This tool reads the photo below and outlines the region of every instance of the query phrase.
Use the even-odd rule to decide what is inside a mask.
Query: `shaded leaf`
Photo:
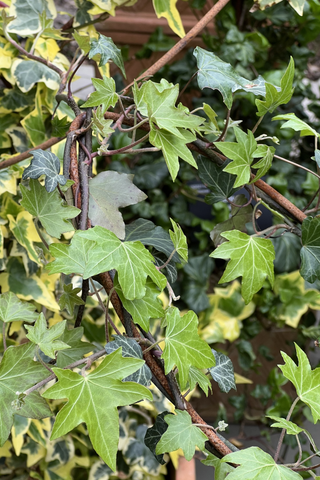
[[[73,285],[71,284],[67,285],[63,285],[64,292],[61,296],[59,300],[59,304],[61,309],[62,310],[66,309],[69,314],[70,315],[74,315],[74,309],[76,305],[84,305],[85,303],[80,296],[76,295],[81,291],[81,288],[74,288],[73,290]]]
[[[142,360],[121,357],[121,348],[106,357],[97,368],[84,377],[72,371],[53,368],[59,381],[42,395],[46,398],[57,399],[68,398],[68,401],[58,413],[50,439],[54,439],[66,434],[82,422],[86,423],[90,439],[95,450],[114,472],[116,468],[116,456],[119,438],[119,423],[117,407],[131,404],[144,398],[152,400],[152,395],[147,388],[134,382],[122,382],[122,379],[135,372],[143,364]]]
[[[61,137],[65,136],[67,133],[69,129],[71,122],[70,123],[67,116],[65,116],[59,119],[57,115],[53,118],[52,123],[52,136]]]
[[[64,368],[66,366],[71,364],[75,361],[79,360],[82,356],[94,350],[94,346],[90,343],[81,340],[84,333],[84,327],[78,327],[71,330],[65,329],[61,336],[59,337],[59,341],[63,342],[71,347],[63,350],[59,350],[57,354],[57,359],[56,366],[60,368]]]
[[[122,347],[122,356],[124,357],[137,358],[143,360],[143,355],[142,350],[139,344],[135,340],[121,336],[115,334],[114,341],[107,343],[105,347],[107,354],[109,354],[116,350],[120,347]],[[152,376],[151,371],[148,366],[144,363],[138,370],[122,380],[125,382],[136,382],[147,387],[150,383]]]
[[[170,412],[164,411],[157,416],[154,425],[147,430],[145,436],[144,441],[146,446],[148,447],[160,464],[164,465],[166,463],[163,458],[165,456],[162,454],[156,454],[156,447],[162,436],[168,428],[168,423],[164,419],[165,416],[170,415]]]
[[[169,428],[165,431],[156,447],[156,453],[158,454],[175,451],[180,448],[183,450],[184,455],[187,460],[191,460],[195,452],[196,446],[201,450],[204,450],[207,437],[200,429],[192,424],[192,420],[189,414],[185,411],[175,410],[175,415],[166,415],[164,418]]]
[[[93,225],[98,225],[112,231],[121,239],[125,239],[125,225],[121,214],[118,209],[124,207],[146,200],[147,196],[132,183],[133,175],[129,175],[112,171],[106,171],[100,173],[93,178],[89,180],[89,217]]]
[[[70,348],[68,345],[60,340],[56,340],[63,334],[66,324],[66,319],[54,325],[49,329],[47,327],[47,322],[42,312],[36,321],[34,326],[24,325],[28,333],[26,336],[30,341],[38,345],[44,354],[51,358],[55,359],[55,351],[64,350],[62,349]]]
[[[95,55],[100,54],[101,56],[99,65],[100,67],[104,65],[111,60],[119,67],[124,77],[126,78],[126,76],[122,56],[121,51],[113,42],[112,38],[99,34],[99,39],[92,38],[90,44],[89,59],[93,58]]]
[[[22,178],[25,179],[29,178],[36,179],[42,175],[46,175],[45,183],[45,187],[48,193],[53,192],[58,184],[62,185],[66,185],[67,179],[63,175],[59,175],[60,169],[60,161],[58,157],[52,152],[44,151],[40,149],[37,149],[32,151],[33,158],[30,165],[24,170]]]
[[[310,216],[302,222],[302,247],[300,252],[301,260],[301,267],[300,272],[304,279],[310,283],[313,283],[316,279],[320,279],[320,218],[316,217],[314,218]]]
[[[235,382],[233,364],[229,357],[220,352],[218,352],[213,349],[211,349],[213,353],[215,358],[216,364],[215,366],[209,369],[211,375],[214,380],[218,383],[219,387],[222,392],[228,393],[232,388],[236,390],[236,386]]]
[[[234,176],[224,171],[224,169],[228,162],[224,162],[223,166],[219,166],[209,159],[203,156],[198,156],[197,165],[198,163],[198,174],[202,182],[210,189],[210,193],[206,195],[205,200],[207,204],[213,204],[224,200],[232,195],[237,190],[233,188],[235,180]]]

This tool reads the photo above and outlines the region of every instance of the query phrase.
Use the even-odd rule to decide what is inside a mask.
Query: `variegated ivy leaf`
[[[7,215],[9,222],[9,226],[11,231],[16,238],[19,243],[27,250],[30,260],[36,263],[40,263],[37,251],[35,249],[33,242],[42,242],[35,227],[33,221],[32,215],[28,212],[19,212],[15,220],[12,215]]]
[[[164,419],[168,425],[168,428],[162,436],[156,447],[156,453],[161,454],[167,452],[171,452],[181,448],[187,460],[191,460],[195,452],[196,446],[201,450],[204,450],[207,437],[198,427],[193,425],[191,417],[187,411],[175,410],[175,415],[168,415],[164,417]]]
[[[125,296],[128,300],[132,300],[136,298],[142,298],[146,292],[145,284],[148,276],[158,285],[161,290],[166,287],[166,277],[157,270],[153,262],[153,257],[147,249],[139,242],[122,242],[117,238],[115,234],[101,227],[95,227],[85,231],[77,231],[72,240],[70,246],[59,244],[51,244],[50,251],[55,260],[45,267],[52,273],[58,273],[62,272],[66,274],[76,273],[82,275],[84,279],[88,278],[97,274],[114,269],[118,270],[118,276],[120,285]]]
[[[264,79],[260,76],[256,79],[252,81],[240,76],[238,73],[230,64],[223,61],[221,59],[211,52],[206,51],[200,47],[196,47],[194,51],[194,55],[197,59],[198,70],[198,84],[201,89],[206,88],[216,89],[220,91],[223,97],[223,100],[229,110],[231,109],[233,100],[233,93],[239,90],[243,90],[254,94],[265,96],[265,92],[266,92]]]
[[[103,66],[104,65],[111,60],[119,67],[124,77],[126,78],[126,76],[122,56],[121,51],[113,42],[112,38],[100,34],[98,39],[93,38],[90,44],[89,59],[93,58],[95,55],[100,54],[101,56],[99,66]]]
[[[125,225],[121,214],[119,208],[124,207],[138,203],[148,198],[144,193],[133,184],[133,175],[128,175],[124,173],[120,173],[113,171],[106,171],[100,173],[93,178],[89,180],[89,218],[93,226],[101,226],[113,232],[121,239],[125,239]]]
[[[173,227],[173,231],[169,230],[170,237],[174,245],[176,251],[182,259],[186,262],[188,261],[188,249],[186,236],[184,234],[180,226],[172,219],[170,219]]]
[[[32,151],[33,158],[30,165],[25,169],[22,178],[25,179],[29,178],[36,179],[42,175],[46,175],[45,183],[45,187],[48,193],[53,192],[58,184],[65,185],[67,180],[63,175],[59,175],[60,169],[60,160],[54,153],[41,150],[42,149],[37,149]]]
[[[211,349],[214,355],[216,361],[216,365],[209,369],[210,373],[212,377],[218,384],[222,392],[228,393],[232,388],[236,390],[236,386],[235,382],[233,364],[229,357],[220,352],[218,352],[213,349]]]
[[[35,84],[40,82],[44,82],[49,89],[54,90],[58,90],[60,83],[60,78],[57,72],[54,71],[45,65],[41,63],[31,60],[27,60],[17,59],[13,62],[12,69],[12,75],[16,80],[19,87],[22,92],[28,92]]]
[[[51,412],[49,407],[46,402],[42,399],[37,391],[32,392],[30,395],[19,397],[20,393],[42,380],[48,376],[48,371],[38,362],[33,361],[35,347],[32,343],[28,343],[18,346],[10,346],[4,353],[0,366],[0,446],[3,445],[9,436],[11,428],[13,424],[13,416],[17,414],[24,417],[35,418],[42,418],[51,416]]]
[[[7,292],[0,295],[0,320],[6,323],[16,321],[24,321],[30,323],[35,322],[39,314],[35,310],[34,305],[30,303],[21,301],[13,292]]]
[[[159,478],[161,470],[161,466],[148,447],[145,445],[144,440],[148,427],[144,424],[139,424],[135,429],[135,433],[134,437],[129,436],[128,440],[122,450],[123,456],[127,464],[133,466],[133,468],[137,468],[142,469],[142,471],[146,472],[154,478]]]
[[[115,351],[120,347],[122,347],[122,356],[124,357],[137,358],[143,360],[143,355],[142,350],[139,344],[135,340],[118,335],[114,335],[114,341],[107,343],[105,347],[107,353],[109,354]],[[150,383],[152,376],[151,371],[148,366],[144,363],[139,370],[138,370],[122,380],[125,382],[129,381],[136,382],[147,387]]]
[[[168,310],[166,317],[167,324],[165,338],[165,347],[162,356],[165,363],[165,371],[167,375],[176,365],[179,372],[179,382],[183,390],[186,386],[190,367],[193,366],[200,368],[209,368],[215,365],[215,361],[214,356],[208,344],[199,337],[198,332],[198,319],[195,313],[191,311],[181,317],[178,308],[173,307]]]
[[[116,459],[119,437],[119,420],[117,407],[132,404],[145,398],[152,401],[152,394],[147,388],[134,382],[122,382],[122,379],[135,372],[144,363],[141,359],[121,357],[121,348],[106,356],[98,367],[84,377],[75,372],[54,368],[54,372],[58,378],[58,382],[43,393],[42,397],[54,399],[68,399],[68,401],[59,412],[56,418],[51,437],[53,440],[66,434],[82,422],[86,423],[88,431],[93,447],[100,456],[110,467],[114,472],[116,468]]]
[[[286,353],[282,352],[281,353],[285,363],[284,365],[279,365],[279,367],[286,378],[292,382],[296,389],[298,395],[301,401],[308,405],[311,410],[314,422],[315,424],[320,418],[320,406],[319,402],[320,386],[320,367],[312,370],[307,356],[303,350],[296,344],[295,344],[298,363],[297,365]]]
[[[55,352],[61,350],[66,349],[71,347],[63,342],[57,339],[62,335],[65,329],[66,324],[66,320],[60,322],[54,325],[49,329],[47,327],[47,322],[42,312],[36,321],[34,326],[24,325],[28,333],[26,336],[30,341],[38,345],[44,354],[51,358],[55,359]]]
[[[158,18],[164,17],[167,19],[169,27],[180,37],[183,38],[185,33],[182,21],[178,10],[176,7],[177,0],[153,0],[153,4],[156,14]]]
[[[22,0],[16,0],[12,3],[11,1],[10,14],[16,18],[9,24],[8,30],[9,32],[16,33],[24,37],[27,37],[39,32],[41,28],[41,20],[40,16],[44,11],[47,19],[51,19],[55,18],[57,13],[54,2],[53,0],[40,1]]]
[[[223,283],[231,281],[242,275],[242,288],[241,293],[247,305],[255,293],[259,291],[267,276],[272,286],[274,281],[274,269],[273,262],[275,258],[274,248],[271,240],[267,239],[250,236],[236,230],[221,233],[221,236],[230,241],[220,245],[210,256],[216,258],[230,259],[225,271],[219,283]]]
[[[101,106],[100,112],[96,113],[96,117],[93,117],[94,124],[97,125],[99,119],[99,124],[103,121],[102,117],[105,112],[110,106],[114,107],[118,100],[118,96],[116,92],[116,88],[115,83],[113,78],[109,78],[104,75],[103,79],[92,79],[92,82],[96,90],[96,91],[90,94],[89,98],[82,106],[82,108]],[[100,125],[98,129],[101,129]]]
[[[53,237],[60,238],[63,233],[72,231],[75,229],[69,219],[74,218],[80,213],[80,210],[72,206],[67,205],[61,198],[57,190],[52,191],[49,193],[46,188],[39,183],[39,181],[31,179],[29,183],[30,190],[22,185],[20,187],[23,199],[22,198],[21,204],[26,210],[39,219],[47,233]]]

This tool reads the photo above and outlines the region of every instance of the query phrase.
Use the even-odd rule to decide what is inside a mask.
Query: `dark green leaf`
[[[163,458],[165,456],[162,454],[156,454],[156,447],[162,436],[168,428],[167,422],[165,422],[164,417],[171,414],[169,412],[165,411],[158,415],[155,422],[153,426],[149,428],[146,432],[144,441],[146,446],[148,447],[160,464],[164,465],[166,463]]]
[[[209,159],[202,156],[199,156],[197,161],[198,165],[198,173],[201,180],[211,191],[205,198],[206,203],[213,204],[224,200],[232,195],[237,190],[233,188],[236,177],[224,171],[225,166],[230,162],[225,162],[223,166],[219,166]]]
[[[320,218],[316,217],[314,218],[309,216],[302,222],[302,247],[300,252],[301,260],[301,267],[300,272],[303,278],[312,284],[316,279],[320,279]]]
[[[95,55],[100,54],[101,56],[99,66],[105,65],[108,61],[112,60],[120,69],[125,78],[126,77],[121,51],[114,43],[112,39],[101,34],[99,34],[98,40],[94,38],[91,41],[89,55],[90,59],[94,57]]]
[[[62,117],[60,120],[57,115],[53,118],[52,123],[52,136],[57,137],[61,137],[65,136],[69,129],[70,125],[70,123],[67,116]]]
[[[81,288],[74,288],[73,290],[73,285],[71,284],[67,285],[63,285],[64,292],[61,296],[59,300],[59,304],[61,309],[62,310],[66,309],[70,316],[74,314],[74,309],[76,305],[84,305],[85,303],[81,298],[81,297],[77,295],[81,290]]]
[[[30,165],[25,169],[22,178],[25,179],[29,178],[36,179],[42,175],[46,175],[45,183],[45,187],[48,193],[53,192],[58,184],[65,185],[67,180],[63,175],[59,175],[60,169],[60,161],[58,157],[51,152],[40,150],[42,149],[38,149],[32,151],[33,158]]]

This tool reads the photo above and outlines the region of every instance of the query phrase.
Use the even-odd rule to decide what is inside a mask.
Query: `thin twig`
[[[117,335],[121,336],[122,335],[121,333],[112,320],[109,314],[107,309],[103,303],[98,291],[95,286],[94,282],[92,278],[90,278],[90,282],[94,290],[95,294],[96,295],[100,306],[105,313],[106,317],[108,314],[108,322],[109,322],[111,326],[117,334]],[[112,294],[111,292],[110,297]],[[109,296],[108,299],[109,301]]]
[[[40,350],[39,346],[37,346],[35,352],[37,360],[52,374],[53,374],[53,372],[51,368],[42,360],[40,354]]]
[[[276,158],[284,162],[292,165],[302,169],[310,173],[315,176],[319,179],[320,179],[320,175],[319,175],[306,167],[305,167],[301,165],[284,158],[277,155],[274,155],[274,158]]]
[[[261,116],[255,125],[252,130],[252,133],[256,133],[255,132],[262,121],[264,117],[264,116],[265,115]]]
[[[275,464],[277,462],[280,454],[280,452],[284,438],[286,431],[285,427],[284,429],[282,429],[279,439],[274,457]],[[288,413],[286,419],[288,422],[290,420],[291,416],[296,405],[300,399],[301,398],[297,397],[292,404]]]
[[[86,279],[82,281],[82,291],[81,298],[83,301],[85,303],[79,306],[77,315],[75,323],[74,328],[76,328],[80,327],[83,315],[85,308],[85,306],[89,290],[89,281],[90,280]]]
[[[178,102],[187,88],[195,77],[197,75],[198,71],[198,69],[191,77],[183,88],[179,94],[178,98],[177,99],[176,104],[177,106]]]
[[[223,143],[228,127],[230,118],[231,110],[232,109],[228,109],[224,127],[223,130],[221,134],[216,141],[216,142],[220,142],[221,140]]]
[[[72,96],[71,83],[76,73],[80,67],[88,57],[88,55],[87,53],[84,57],[83,54],[81,54],[77,61],[77,64],[70,77],[68,81],[68,92],[67,94],[69,100]]]
[[[158,269],[156,270],[160,270],[166,267],[170,262],[176,252],[176,249],[174,249],[171,253],[167,260],[166,261],[163,265],[155,267]]]

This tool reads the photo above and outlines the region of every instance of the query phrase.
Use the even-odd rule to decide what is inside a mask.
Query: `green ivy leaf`
[[[268,172],[271,167],[275,150],[276,148],[265,145],[258,145],[257,149],[253,154],[253,158],[258,158],[263,157],[258,162],[253,165],[253,167],[257,172],[254,179],[251,183],[257,182],[256,181],[261,178]]]
[[[196,446],[201,450],[204,450],[207,437],[200,429],[192,424],[192,420],[189,414],[185,411],[175,410],[175,415],[168,415],[164,417],[165,420],[168,425],[168,428],[162,436],[156,447],[156,453],[158,454],[175,451],[180,448],[183,450],[184,455],[187,460],[191,460],[195,452]]]
[[[101,114],[102,116],[110,106],[114,107],[118,100],[118,96],[116,92],[116,88],[115,83],[113,78],[109,78],[104,76],[103,79],[92,79],[93,86],[95,87],[96,91],[90,94],[89,98],[82,106],[82,108],[93,107],[101,105]],[[99,120],[101,123],[101,117],[99,113],[95,115],[99,115]]]
[[[39,181],[31,179],[29,183],[30,190],[21,184],[20,187],[23,199],[22,198],[21,204],[28,212],[39,219],[48,234],[59,239],[63,233],[72,231],[75,229],[69,219],[74,218],[80,213],[80,210],[72,206],[67,205],[61,198],[57,190],[54,190],[49,193],[46,188],[39,183]]]
[[[16,112],[20,112],[27,107],[34,105],[35,93],[36,87],[34,90],[30,90],[28,93],[22,92],[15,84],[12,88],[3,90],[4,95],[0,99],[0,104],[1,112],[6,113]],[[11,115],[9,118],[15,121],[13,123],[17,124],[15,117]],[[3,120],[3,116],[0,121],[3,121],[4,126],[6,126],[6,119]],[[5,127],[8,128],[10,124]]]
[[[106,171],[100,173],[93,178],[89,180],[89,217],[93,225],[103,227],[113,232],[121,239],[125,239],[125,225],[119,209],[127,206],[136,204],[146,199],[148,197],[133,184],[133,175],[128,175],[124,173],[120,173],[113,171]]]
[[[292,96],[294,90],[292,86],[294,75],[294,62],[291,56],[289,64],[286,71],[281,80],[281,90],[279,91],[275,86],[271,84],[266,82],[265,86],[266,90],[265,101],[260,100],[256,100],[256,105],[258,109],[257,116],[261,117],[262,116],[269,112],[272,113],[279,106],[283,104],[287,104],[290,100]]]
[[[189,131],[180,129],[180,133],[179,137],[165,130],[159,129],[158,130],[152,129],[150,133],[149,140],[151,144],[162,150],[167,166],[173,181],[175,180],[179,169],[179,157],[197,169],[197,165],[190,151],[185,144],[195,141],[196,137]]]
[[[81,290],[81,288],[74,288],[73,290],[73,285],[71,284],[67,285],[63,285],[64,292],[61,296],[59,300],[59,304],[61,309],[62,310],[66,309],[70,316],[74,314],[74,309],[76,305],[83,305],[86,303],[77,295]]]
[[[164,465],[166,462],[163,454],[156,454],[156,447],[162,436],[168,428],[168,424],[165,422],[164,417],[171,414],[170,412],[164,411],[156,417],[154,425],[147,430],[145,436],[144,440],[145,444],[153,454],[160,464]]]
[[[212,377],[218,384],[221,391],[227,394],[232,388],[236,390],[236,386],[235,382],[233,364],[229,357],[220,352],[218,352],[213,349],[211,349],[213,353],[215,358],[216,364],[215,366],[209,369],[210,373]]]
[[[205,453],[208,453],[207,457],[203,460],[200,462],[204,464],[204,465],[214,467],[214,470],[215,480],[225,480],[226,476],[235,469],[232,466],[222,462],[221,460],[216,457],[211,453],[205,451]]]
[[[201,89],[206,88],[210,88],[213,90],[219,90],[223,96],[223,100],[228,109],[230,110],[232,106],[233,98],[232,94],[240,89],[254,94],[264,96],[266,91],[264,79],[260,76],[256,79],[252,81],[246,79],[238,74],[237,72],[230,64],[223,61],[211,52],[208,52],[200,47],[196,47],[193,53],[197,60],[198,72],[198,84]]]
[[[126,358],[137,358],[143,360],[143,355],[142,350],[139,344],[135,340],[121,336],[115,334],[114,341],[107,343],[105,347],[107,354],[111,353],[122,347],[122,356]],[[150,368],[144,363],[139,369],[127,377],[122,380],[125,382],[132,381],[140,384],[146,387],[150,385],[152,374]]]
[[[118,271],[120,285],[125,296],[128,300],[132,300],[136,298],[142,298],[145,294],[145,285],[147,276],[150,276],[153,281],[158,285],[161,290],[166,287],[166,279],[155,267],[153,263],[153,257],[145,247],[139,242],[122,242],[117,238],[115,234],[101,227],[94,227],[87,231],[77,231],[74,236],[70,246],[59,244],[51,244],[50,251],[54,258],[56,259],[45,267],[52,273],[58,273],[62,272],[66,274],[76,273],[82,275],[84,279],[88,278],[97,274],[114,269]]]
[[[235,231],[225,232],[220,235],[229,240],[218,247],[210,256],[216,258],[230,259],[226,269],[219,283],[225,283],[233,280],[242,275],[242,288],[241,293],[247,305],[255,293],[259,291],[262,287],[267,276],[272,286],[274,279],[274,274],[273,263],[275,256],[274,249],[271,240],[249,236],[236,230]]]
[[[29,323],[33,323],[38,318],[38,314],[35,310],[35,306],[30,303],[21,301],[13,292],[7,292],[0,295],[0,320],[6,323],[16,321],[24,321]]]
[[[149,323],[150,318],[162,318],[165,314],[161,301],[157,298],[160,293],[153,281],[147,280],[146,285],[146,293],[144,297],[140,299],[127,300],[123,294],[118,281],[117,275],[114,280],[114,287],[125,309],[131,314],[133,321],[141,326],[145,331],[149,331],[150,326]]]
[[[106,357],[96,369],[84,377],[72,371],[53,368],[54,372],[58,378],[58,382],[41,395],[46,398],[57,399],[68,398],[68,401],[59,412],[56,418],[51,437],[52,440],[66,434],[82,422],[86,423],[90,439],[95,450],[114,472],[116,468],[116,457],[119,438],[119,423],[117,406],[129,405],[145,398],[152,400],[152,393],[145,387],[133,382],[122,382],[122,379],[135,372],[144,362],[138,359],[121,357],[121,348]]]
[[[247,134],[238,128],[235,128],[234,131],[236,136],[237,142],[214,142],[215,146],[225,155],[232,160],[224,169],[224,172],[227,172],[237,176],[234,187],[240,187],[250,181],[250,175],[251,171],[250,169],[253,159],[253,155],[257,148],[257,144],[252,132],[249,129]]]
[[[312,370],[307,356],[299,346],[295,344],[298,361],[298,366],[286,353],[282,352],[281,353],[286,365],[279,365],[279,367],[286,378],[292,382],[296,389],[298,395],[301,401],[308,405],[311,410],[314,422],[315,424],[320,418],[320,407],[319,403],[320,383],[320,367]]]
[[[165,371],[167,375],[176,365],[179,371],[179,378],[182,390],[184,389],[188,380],[188,376],[191,365],[200,368],[208,368],[215,365],[215,361],[214,356],[208,344],[199,337],[198,332],[198,319],[195,313],[191,311],[181,317],[178,309],[173,307],[168,310],[166,317],[167,324],[165,338],[165,347],[162,356],[165,363]]]
[[[72,34],[72,35],[78,44],[82,51],[86,54],[90,51],[90,38],[89,34],[82,35],[80,34],[75,30]]]
[[[122,56],[121,51],[113,42],[112,38],[99,34],[99,39],[92,38],[90,44],[89,59],[93,58],[95,55],[100,54],[101,56],[99,65],[100,67],[104,65],[111,60],[119,67],[124,77],[126,78],[126,76]]]
[[[257,447],[251,447],[227,455],[220,461],[241,465],[228,474],[228,480],[259,480],[262,478],[276,480],[301,480],[301,476],[297,473],[282,465],[276,464],[272,457]]]
[[[303,278],[310,283],[313,283],[316,279],[320,279],[320,218],[308,216],[302,223],[302,247],[300,252],[301,260],[301,267],[300,272]]]
[[[127,241],[135,241],[139,240],[144,245],[150,245],[156,248],[159,252],[163,252],[168,258],[174,250],[174,246],[170,237],[168,233],[161,227],[156,225],[152,222],[146,219],[140,218],[129,224],[125,226],[125,230],[126,234],[125,239]],[[172,257],[175,262],[179,262],[179,257],[176,252]]]
[[[276,423],[274,423],[270,426],[277,428],[286,429],[286,433],[289,435],[297,435],[305,430],[294,423],[285,419],[280,417],[267,415],[267,418],[269,418],[276,421]]]
[[[93,351],[95,347],[90,343],[82,341],[82,339],[84,332],[84,327],[79,327],[69,330],[65,329],[59,339],[60,342],[63,342],[71,347],[63,350],[59,350],[57,354],[57,359],[56,366],[60,368],[64,368],[65,366],[69,365],[78,360],[84,355],[88,353]]]
[[[182,128],[189,129],[194,133],[199,130],[199,126],[204,122],[203,118],[195,115],[191,115],[181,108],[174,107],[176,103],[179,93],[179,85],[172,86],[159,90],[159,83],[158,85],[151,81],[148,81],[139,89],[136,83],[133,89],[134,97],[137,107],[143,115],[148,116],[151,122],[155,123],[158,128],[165,130],[180,138],[184,139],[183,133],[179,130]]]
[[[58,90],[60,83],[60,78],[57,72],[54,71],[45,65],[36,61],[30,60],[26,60],[16,59],[12,66],[12,75],[16,80],[19,87],[22,92],[29,92],[35,84],[40,82],[44,82],[49,89],[54,90]]]
[[[63,334],[66,324],[66,320],[60,322],[54,325],[49,329],[47,327],[47,322],[42,312],[36,321],[34,326],[24,325],[28,333],[26,336],[33,343],[38,345],[42,352],[49,357],[55,359],[55,351],[66,349],[71,347],[60,340],[56,340]]]
[[[170,219],[173,227],[173,231],[169,230],[170,237],[174,245],[176,251],[181,258],[186,262],[188,261],[188,249],[186,236],[184,234],[180,226],[172,219]]]
[[[52,123],[52,136],[59,137],[64,137],[67,133],[69,129],[71,122],[70,123],[67,116],[65,116],[59,119],[57,115],[53,118]]]
[[[104,117],[103,108],[104,107],[100,106],[95,110],[93,111],[92,116],[92,128],[97,137],[101,136],[102,138],[103,139],[114,133],[114,129],[110,127],[113,122],[113,120],[106,120]]]
[[[191,366],[189,372],[188,381],[190,390],[193,390],[197,384],[198,384],[200,388],[204,391],[207,397],[209,392],[208,393],[209,387],[212,392],[212,388],[210,380],[206,374],[204,373],[199,369],[197,367]]]
[[[58,157],[54,154],[52,152],[44,151],[40,149],[37,149],[32,151],[33,158],[30,165],[24,170],[22,178],[25,179],[29,178],[36,179],[42,175],[46,175],[45,183],[45,187],[48,193],[53,192],[59,182],[60,185],[66,185],[67,179],[63,175],[59,175],[60,169],[60,161]]]
[[[45,401],[42,400],[38,392],[34,392],[19,401],[19,393],[20,393],[47,377],[48,371],[38,362],[33,361],[35,347],[31,342],[20,346],[10,346],[4,353],[0,366],[0,446],[3,445],[9,436],[11,428],[13,424],[13,415],[18,414],[23,417],[40,418],[51,415],[51,411]]]
[[[291,128],[296,131],[300,131],[301,132],[300,137],[307,136],[312,136],[319,137],[319,134],[305,122],[297,117],[294,113],[290,113],[286,114],[278,115],[272,118],[272,121],[277,120],[289,120],[287,121],[281,125],[281,129],[286,128]]]
[[[213,162],[209,159],[202,156],[198,156],[197,165],[198,163],[198,173],[201,180],[210,190],[210,193],[206,195],[205,200],[207,204],[213,204],[224,200],[232,195],[238,189],[234,189],[233,186],[236,178],[223,170],[227,164],[227,161],[223,166],[219,166]]]

